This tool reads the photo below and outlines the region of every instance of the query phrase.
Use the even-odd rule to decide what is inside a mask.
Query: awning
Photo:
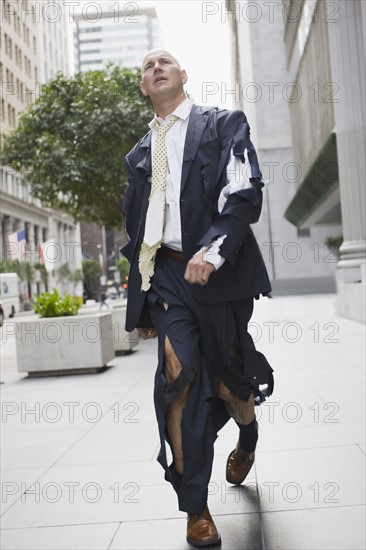
[[[316,160],[306,175],[304,180],[288,207],[284,214],[285,218],[297,227],[302,227],[314,212],[321,207],[324,202],[339,186],[338,166],[336,140],[336,134],[332,133],[326,143]]]

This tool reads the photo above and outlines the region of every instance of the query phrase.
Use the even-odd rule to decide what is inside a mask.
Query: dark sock
[[[249,453],[255,450],[258,438],[258,424],[255,418],[250,424],[246,425],[242,425],[236,422],[240,430],[239,439],[240,448],[244,450]]]

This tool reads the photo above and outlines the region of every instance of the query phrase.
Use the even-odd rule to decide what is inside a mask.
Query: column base
[[[366,259],[343,259],[338,263],[336,273],[337,295],[335,306],[337,314],[359,322],[366,323],[366,314],[365,310],[366,296]]]

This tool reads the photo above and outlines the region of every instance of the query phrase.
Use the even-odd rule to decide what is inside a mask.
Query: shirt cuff
[[[203,253],[203,259],[208,262],[214,265],[216,271],[224,264],[226,260],[219,253],[219,249],[227,235],[223,235],[212,242],[209,247],[202,247],[200,251]]]

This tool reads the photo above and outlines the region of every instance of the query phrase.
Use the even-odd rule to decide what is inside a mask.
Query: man
[[[253,307],[253,298],[268,294],[271,289],[266,270],[250,225],[258,220],[261,210],[263,185],[255,151],[249,136],[249,127],[243,112],[222,110],[194,105],[187,99],[184,91],[187,75],[173,56],[164,50],[151,50],[143,59],[141,90],[152,102],[155,112],[149,131],[126,157],[129,184],[124,203],[129,242],[120,250],[131,263],[126,323],[127,331],[137,327],[144,340],[158,336],[158,366],[155,377],[154,399],[161,443],[158,459],[165,470],[165,476],[177,493],[180,510],[188,512],[187,541],[197,547],[218,543],[221,539],[207,507],[207,495],[213,459],[213,445],[219,430],[231,416],[239,426],[239,440],[227,460],[226,477],[229,483],[242,484],[253,464],[258,432],[253,408],[271,394],[273,387],[272,370],[263,355],[257,352],[247,330]],[[173,460],[168,466],[165,440],[171,448]]]

